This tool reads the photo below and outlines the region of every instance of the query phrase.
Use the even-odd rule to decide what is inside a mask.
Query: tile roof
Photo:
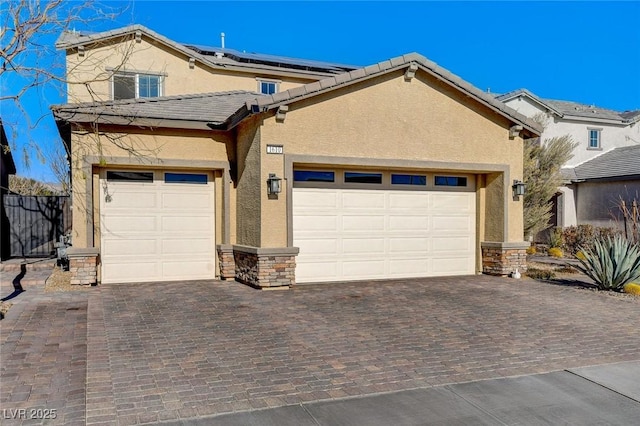
[[[247,109],[254,112],[265,111],[290,103],[353,84],[395,71],[407,68],[414,64],[420,69],[444,82],[513,121],[521,125],[534,135],[539,136],[543,129],[539,124],[522,114],[509,107],[492,95],[484,92],[433,62],[423,56],[416,53],[405,54],[379,63],[327,78],[308,84],[270,95],[265,95],[259,98],[255,102],[247,101]]]
[[[579,117],[600,120],[609,120],[618,121],[624,123],[630,123],[640,120],[640,110],[636,111],[619,112],[613,110],[571,101],[538,98],[534,93],[522,88],[503,94],[495,95],[497,99],[505,102],[509,100],[520,96],[524,96],[528,97],[552,112],[561,117]]]
[[[66,31],[62,33],[56,42],[56,49],[70,49],[82,45],[88,45],[113,38],[126,36],[139,32],[195,59],[201,63],[214,68],[218,68],[242,70],[261,70],[276,74],[308,75],[314,78],[320,78],[324,76],[339,73],[356,68],[356,67],[348,65],[270,55],[242,52],[232,49],[225,49],[195,44],[181,44],[161,35],[144,26],[137,24],[98,33],[71,31]],[[216,52],[224,53],[222,57],[217,57]]]
[[[563,177],[569,180],[578,182],[588,180],[633,177],[640,180],[640,145],[622,147],[613,149],[575,167],[562,169],[562,173]]]
[[[249,100],[260,96],[259,93],[244,91],[231,91],[225,92],[132,99],[123,100],[55,105],[51,107],[57,120],[76,122],[96,122],[106,124],[134,124],[170,127],[176,126],[189,128],[210,129],[209,123],[218,126],[225,124],[229,118]]]

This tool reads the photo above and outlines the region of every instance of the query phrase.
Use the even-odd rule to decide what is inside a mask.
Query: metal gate
[[[3,204],[7,217],[11,257],[28,257],[49,256],[55,254],[54,244],[71,228],[71,219],[70,198],[66,196],[39,196],[3,195]]]

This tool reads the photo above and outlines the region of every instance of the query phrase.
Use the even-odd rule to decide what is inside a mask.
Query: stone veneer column
[[[264,289],[289,287],[295,283],[295,258],[300,250],[296,247],[276,248],[262,248],[246,246],[234,245],[233,250],[235,269],[235,276],[236,280],[254,287]]]
[[[527,242],[481,242],[482,254],[482,265],[484,274],[506,276],[512,274],[517,268],[520,273],[527,271],[527,257],[526,250],[531,244]]]
[[[97,268],[99,252],[99,249],[95,248],[75,248],[71,247],[67,249],[67,254],[69,261],[69,270],[71,273],[71,285],[93,285],[97,284]]]
[[[231,279],[235,278],[235,262],[234,257],[233,246],[228,244],[217,245],[217,251],[219,263],[220,277],[222,280]]]

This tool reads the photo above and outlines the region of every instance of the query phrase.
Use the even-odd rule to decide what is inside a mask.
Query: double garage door
[[[206,279],[215,278],[215,227],[214,184],[212,174],[207,172],[135,171],[121,171],[114,170],[105,172],[101,175],[100,202],[102,283],[164,281]]]
[[[467,191],[380,189],[373,190],[363,189],[296,187],[294,182],[293,197],[293,226],[294,246],[299,247],[300,252],[296,260],[296,281],[300,283],[311,282],[459,275],[474,274],[476,258],[476,203],[475,192]]]

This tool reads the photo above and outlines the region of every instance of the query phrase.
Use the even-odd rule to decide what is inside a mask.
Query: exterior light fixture
[[[268,178],[267,181],[267,190],[269,195],[275,195],[281,192],[281,181],[282,179],[278,177],[274,174],[270,173]]]
[[[519,180],[514,180],[514,181],[512,186],[514,198],[515,197],[523,196],[525,193],[525,183]]]

